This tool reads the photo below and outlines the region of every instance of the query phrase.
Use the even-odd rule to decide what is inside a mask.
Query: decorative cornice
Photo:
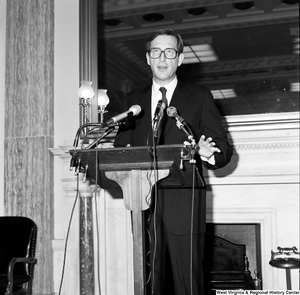
[[[108,27],[104,28],[104,36],[106,40],[113,39],[116,41],[122,41],[138,39],[143,39],[156,28],[172,25],[172,28],[181,34],[192,34],[211,31],[250,27],[286,23],[299,23],[299,14],[297,6],[293,5],[287,9],[271,9],[271,11],[264,11],[260,9],[253,10],[247,14],[241,11],[235,11],[231,8],[234,13],[228,14],[223,16],[224,12],[220,3],[215,3],[216,9],[215,15],[211,14],[207,17],[203,16],[197,17],[191,19],[187,13],[185,13],[186,9],[194,7],[200,7],[199,1],[179,1],[165,5],[154,4],[149,1],[149,5],[145,5],[142,9],[139,7],[135,9],[133,4],[121,8],[115,7],[111,8],[111,11],[103,14],[105,19],[124,18],[122,24],[117,27]],[[147,13],[172,11],[176,9],[181,16],[182,21],[174,23],[175,20],[158,22],[150,26],[134,25],[126,22],[126,18],[136,15],[142,16]],[[205,6],[214,6],[207,3]],[[231,3],[235,1],[225,1]]]
[[[232,131],[245,131],[268,130],[277,129],[275,130],[282,129],[299,129],[299,123],[300,121],[299,112],[284,112],[282,113],[256,114],[247,115],[225,116],[223,122],[224,126],[225,126]]]
[[[299,150],[299,129],[300,127],[299,112],[290,112],[288,113],[258,114],[252,115],[231,116],[227,116],[224,118],[223,125],[228,132],[228,136],[235,149],[239,151],[279,150],[283,150],[287,149],[290,150],[294,149]]]
[[[105,19],[138,15],[156,12],[162,12],[178,10],[186,10],[191,8],[200,7],[206,7],[210,8],[215,7],[221,7],[221,10],[226,4],[228,8],[230,6],[233,14],[239,13],[243,14],[246,12],[240,11],[235,11],[231,5],[237,2],[234,0],[198,0],[194,1],[184,0],[186,1],[178,0],[148,0],[133,2],[135,1],[127,0],[120,1],[114,0],[104,0],[103,3],[103,14]],[[269,1],[269,7],[265,9],[258,8],[254,7],[250,9],[250,13],[256,12],[263,11],[267,9],[273,11],[287,11],[292,10],[295,8],[287,5],[279,5],[274,1]],[[259,4],[255,6],[260,6]]]
[[[103,5],[104,17],[107,18],[111,18],[130,15],[137,15],[143,13],[160,12],[164,11],[169,10],[187,9],[196,7],[205,6],[221,5],[222,4],[234,3],[236,1],[220,0],[212,0],[208,1],[200,0],[195,1],[169,0],[149,0],[139,1],[135,3],[129,3],[129,0],[118,1],[114,0],[106,0]]]
[[[56,148],[50,148],[49,150],[53,155],[54,156],[58,156],[62,159],[64,163],[69,162],[71,157],[69,153],[69,150],[73,149],[73,147],[67,146],[60,146]]]
[[[271,143],[265,142],[267,143],[262,143],[258,144],[254,143],[255,144],[234,144],[234,149],[237,150],[265,150],[269,149],[274,150],[285,149],[283,150],[290,149],[299,149],[299,142],[281,143]]]

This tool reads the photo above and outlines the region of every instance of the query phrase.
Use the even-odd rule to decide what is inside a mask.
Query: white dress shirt
[[[163,86],[158,85],[153,79],[152,87],[151,104],[152,119],[154,116],[154,114],[158,101],[162,99],[162,94],[160,90],[159,89]],[[178,80],[176,76],[170,83],[164,86],[163,87],[167,89],[166,96],[168,102],[168,106],[166,107],[170,106],[172,96],[177,85]]]

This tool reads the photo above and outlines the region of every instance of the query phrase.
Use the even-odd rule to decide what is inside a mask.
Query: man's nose
[[[166,59],[165,52],[163,51],[161,51],[160,60],[163,61]]]

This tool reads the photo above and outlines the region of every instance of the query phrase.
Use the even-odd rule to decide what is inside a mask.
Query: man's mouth
[[[158,69],[161,70],[166,70],[168,68],[165,66],[158,66]]]

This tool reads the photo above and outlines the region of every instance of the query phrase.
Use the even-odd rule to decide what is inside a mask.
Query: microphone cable
[[[153,162],[154,182],[154,203],[153,222],[153,226],[154,244],[152,262],[151,272],[152,276],[151,293],[152,294],[154,294],[155,271],[155,260],[157,248],[157,237],[156,220],[157,210],[158,190],[157,182],[158,180],[158,174],[157,153],[154,132],[152,132],[153,148]],[[150,249],[152,248],[152,244],[150,244]]]
[[[98,209],[97,194],[98,188],[97,190],[98,182],[97,184],[98,178],[98,170],[99,166],[98,164],[99,152],[99,148],[97,144],[95,147],[95,161],[96,165],[95,180],[95,189],[94,193],[95,213],[96,229],[97,249],[97,278],[99,293],[99,295],[101,295],[101,291],[100,272],[100,245],[99,228]],[[100,144],[100,140],[105,136],[101,137],[100,134],[100,129],[98,129],[96,143]],[[99,191],[99,197],[100,195],[100,191],[101,189],[99,185],[100,190]]]
[[[193,237],[194,219],[194,209],[195,191],[195,171],[196,169],[195,164],[192,164],[193,169],[191,170],[193,171],[192,178],[192,193],[191,216],[191,226],[190,249],[190,283],[191,295],[193,295]]]
[[[63,262],[61,278],[58,295],[62,294],[61,293],[64,276],[65,268],[66,264],[67,248],[69,237],[71,225],[72,222],[75,209],[78,200],[79,194],[79,172],[77,175],[77,190],[74,203],[72,208],[68,226],[67,233],[65,241],[64,251]]]
[[[151,280],[152,273],[151,252],[152,239],[151,234],[151,229],[150,231],[152,218],[154,213],[152,209],[152,198],[153,186],[151,180],[151,176],[154,170],[154,160],[151,161],[151,165],[149,168],[147,172],[147,179],[149,184],[150,190],[146,197],[146,202],[149,207],[149,215],[146,221],[146,229],[149,240],[149,249],[145,255],[146,262],[146,266],[148,266],[150,270],[149,269],[149,274],[147,279],[146,277],[145,287]],[[148,151],[150,154],[151,159],[154,159],[156,155],[153,152],[153,146],[152,149],[149,143],[149,142],[151,134],[152,134],[152,140],[154,136],[153,132],[151,132],[152,128],[150,128],[150,130],[147,136],[146,141],[146,146],[148,147]],[[147,258],[149,255],[149,263],[147,259]],[[152,122],[151,121],[150,126],[152,126]]]
[[[152,217],[153,212],[151,206],[151,202],[152,186],[151,177],[153,169],[153,162],[151,162],[151,166],[149,168],[147,172],[147,178],[149,186],[149,191],[145,198],[147,206],[148,204],[149,210],[149,215],[146,221],[146,226],[145,226],[147,234],[149,241],[149,247],[151,246],[152,241],[151,238],[151,234],[150,229]],[[150,247],[146,254],[145,253],[146,264],[149,268],[150,269],[148,277],[146,278],[145,287],[150,282],[151,278],[151,260],[150,256],[152,252],[151,253],[151,249]],[[148,258],[149,256],[149,260]]]
[[[95,178],[94,203],[95,213],[96,229],[97,253],[97,280],[99,292],[99,295],[101,295],[101,290],[100,269],[100,246],[99,227],[98,206],[97,195],[98,187],[99,185],[99,194],[98,196],[100,197],[101,188],[99,184],[98,186],[97,180],[98,182],[98,177],[102,177],[99,174],[99,155],[101,140],[102,140],[112,132],[114,131],[115,127],[116,126],[111,126],[113,127],[110,127],[103,133],[100,132],[101,128],[98,129],[96,139],[94,143],[90,144],[88,148],[95,148],[95,161],[96,165]]]

